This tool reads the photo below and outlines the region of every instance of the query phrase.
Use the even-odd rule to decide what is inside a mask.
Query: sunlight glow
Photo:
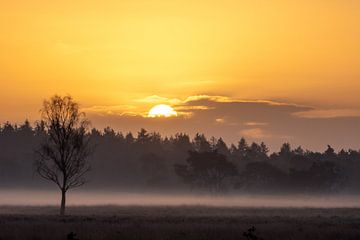
[[[151,118],[158,117],[168,117],[177,116],[177,112],[170,106],[165,104],[160,104],[151,108],[148,114],[148,117],[153,117]]]

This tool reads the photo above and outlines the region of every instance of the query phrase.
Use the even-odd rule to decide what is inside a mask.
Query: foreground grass
[[[145,239],[169,239],[178,240],[192,239],[217,240],[248,239],[243,235],[252,225],[256,227],[255,235],[265,240],[314,239],[360,239],[360,209],[352,209],[270,208],[229,208],[194,206],[165,207],[115,206],[83,207],[71,207],[67,209],[69,215],[65,217],[57,216],[58,209],[54,207],[17,207],[1,206],[0,211],[0,240],[45,240],[50,239],[66,240],[69,233],[74,232],[80,240]]]

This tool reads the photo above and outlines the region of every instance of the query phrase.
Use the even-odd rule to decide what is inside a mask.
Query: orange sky
[[[0,121],[19,121],[25,118],[37,119],[42,100],[56,93],[73,95],[85,108],[92,109],[96,107],[114,109],[119,112],[144,112],[155,103],[140,100],[153,95],[184,101],[190,96],[202,94],[224,96],[239,100],[272,100],[283,103],[293,103],[314,107],[310,115],[359,116],[360,100],[358,96],[360,88],[360,2],[352,0],[256,1],[227,0],[221,1],[202,0],[194,1],[143,0],[61,1],[20,0],[16,1],[2,1],[0,9],[0,78],[1,87],[0,104]]]

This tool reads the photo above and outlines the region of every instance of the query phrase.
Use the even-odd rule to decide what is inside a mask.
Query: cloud
[[[271,137],[271,134],[265,133],[265,131],[263,129],[259,128],[252,128],[248,129],[245,129],[241,131],[240,132],[241,135],[248,138],[255,139],[265,139]]]
[[[305,111],[294,113],[294,117],[295,116],[302,118],[333,118],[352,117],[360,117],[360,110],[356,109],[312,109],[314,110]]]
[[[206,100],[216,102],[231,102],[235,100],[231,100],[229,97],[223,96],[219,96],[201,95],[196,95],[194,96],[190,96],[185,99],[184,103],[195,102],[195,101]]]
[[[221,124],[225,123],[225,119],[223,118],[218,118],[214,120],[216,121],[216,122]]]
[[[265,122],[245,122],[244,125],[247,126],[266,126],[269,124]]]
[[[176,98],[171,98],[161,97],[157,95],[153,95],[144,98],[135,100],[137,102],[146,103],[157,104],[164,103],[172,105],[181,103],[181,100],[180,100]]]
[[[92,114],[99,114],[104,116],[109,115],[129,116],[142,116],[142,114],[137,111],[137,107],[136,106],[128,105],[120,105],[110,106],[106,106],[102,105],[104,106],[97,106],[85,107],[81,109],[81,111]]]
[[[307,106],[298,104],[282,102],[270,100],[264,100],[260,99],[254,100],[248,100],[233,98],[227,96],[213,95],[193,95],[195,96],[191,96],[187,97],[184,103],[188,103],[200,101],[204,101],[224,103],[253,103],[266,104],[276,106],[293,106],[301,108],[310,108]]]
[[[278,149],[283,142],[290,141],[294,145],[301,145],[306,148],[321,150],[328,144],[333,146],[359,148],[360,138],[360,119],[356,112],[348,111],[331,111],[324,111],[313,107],[283,102],[260,100],[241,100],[223,96],[198,95],[189,97],[181,100],[154,95],[134,101],[134,105],[104,106],[96,106],[84,109],[87,113],[94,126],[104,127],[109,126],[124,132],[131,131],[135,132],[141,128],[145,128],[150,131],[156,131],[166,135],[171,135],[177,132],[185,132],[193,135],[198,132],[204,133],[208,136],[222,137],[228,143],[236,143],[243,136],[252,141],[265,141],[274,150]],[[146,118],[148,105],[160,103],[171,104],[178,113],[178,117],[170,118]]]

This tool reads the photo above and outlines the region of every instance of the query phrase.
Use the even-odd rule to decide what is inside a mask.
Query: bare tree
[[[69,189],[81,186],[86,182],[84,175],[91,169],[87,159],[92,151],[89,141],[89,137],[86,132],[89,123],[85,118],[85,114],[79,111],[79,105],[69,96],[62,97],[55,95],[49,100],[45,100],[41,110],[42,120],[45,126],[46,132],[45,138],[36,152],[38,157],[35,162],[36,172],[43,178],[53,182],[60,188],[62,196],[61,199],[60,216],[65,214],[66,194]]]

